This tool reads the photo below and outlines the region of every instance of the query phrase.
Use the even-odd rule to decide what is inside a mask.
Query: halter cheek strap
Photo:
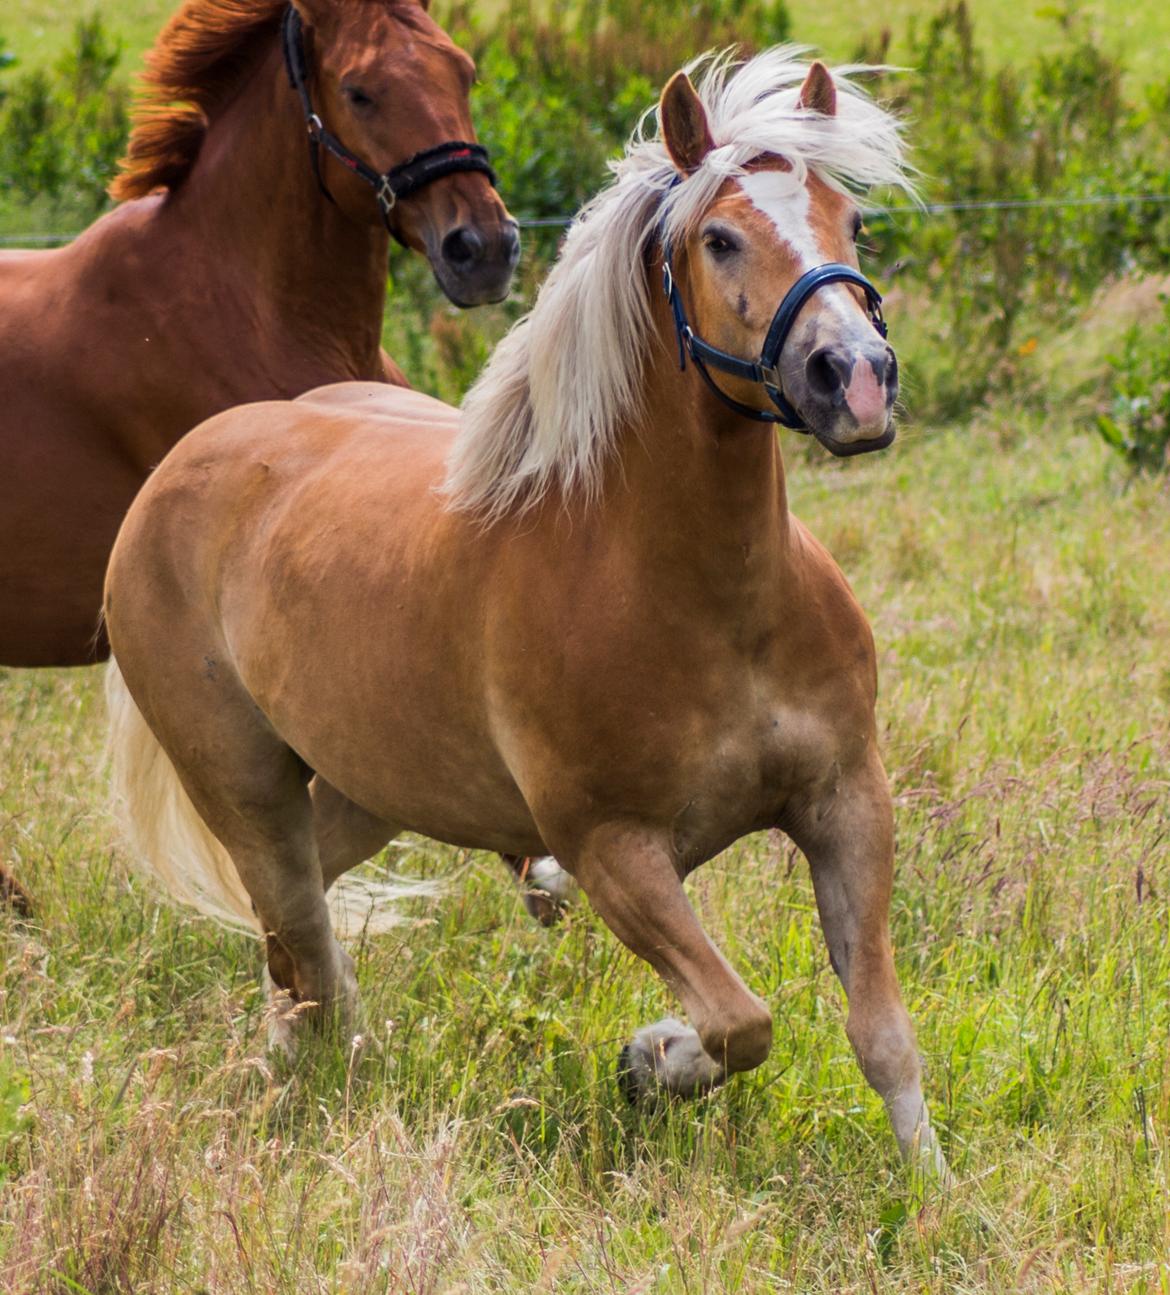
[[[390,224],[390,214],[398,200],[409,197],[436,180],[458,172],[477,172],[485,175],[494,188],[498,180],[490,164],[487,149],[476,143],[449,141],[420,152],[384,173],[375,170],[352,152],[326,128],[314,109],[308,87],[309,73],[302,20],[291,3],[285,13],[282,25],[282,47],[290,84],[299,96],[307,125],[311,164],[320,190],[331,203],[335,201],[322,177],[320,153],[323,148],[372,187],[387,230],[393,234]]]
[[[663,226],[660,237],[663,259],[664,292],[671,306],[678,342],[680,371],[685,370],[688,355],[705,383],[722,402],[744,416],[757,421],[775,423],[800,432],[808,432],[804,421],[783,393],[779,365],[781,353],[801,309],[810,297],[823,287],[836,282],[849,283],[861,288],[865,295],[871,323],[882,338],[887,337],[887,327],[881,312],[882,297],[872,283],[856,269],[842,263],[826,263],[808,270],[791,286],[775,312],[758,359],[754,361],[735,356],[712,345],[696,335],[688,321],[680,292],[673,272],[671,244]],[[763,386],[778,412],[757,409],[732,398],[717,385],[709,372],[711,368]]]

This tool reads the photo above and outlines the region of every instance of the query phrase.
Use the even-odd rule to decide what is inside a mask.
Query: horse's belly
[[[318,751],[309,763],[348,797],[389,823],[455,846],[526,855],[545,852],[540,832],[524,799],[494,750],[457,737],[436,744],[434,728],[403,719],[387,730],[385,743],[354,743],[346,753]],[[432,748],[423,758],[417,751],[423,743]],[[450,756],[451,746],[461,747],[457,758]],[[311,752],[322,745],[319,741],[310,744]]]
[[[243,666],[244,683],[279,735],[316,771],[351,800],[389,823],[458,846],[527,854],[541,851],[541,838],[525,800],[482,724],[474,705],[423,652],[397,654],[402,670],[394,679],[377,680],[356,655],[330,662],[329,656],[304,659],[291,688],[279,674]],[[393,656],[385,654],[378,659],[388,668]]]
[[[99,436],[85,437],[86,426],[55,404],[49,392],[34,398],[17,389],[0,411],[0,459],[5,465],[0,477],[0,664],[28,667],[85,664],[104,655],[99,627],[103,578],[109,553],[123,516],[140,483],[128,465]]]

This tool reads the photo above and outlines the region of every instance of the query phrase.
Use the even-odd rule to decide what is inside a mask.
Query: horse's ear
[[[837,92],[832,76],[827,66],[818,60],[813,62],[800,91],[797,102],[797,108],[813,111],[827,117],[836,115],[837,107]]]
[[[688,173],[696,169],[715,146],[710,130],[706,110],[686,72],[679,71],[670,80],[663,91],[659,107],[659,119],[662,136],[672,161],[680,172]]]

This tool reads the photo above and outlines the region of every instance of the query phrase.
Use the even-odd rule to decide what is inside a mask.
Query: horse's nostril
[[[485,248],[484,240],[474,228],[464,226],[454,230],[444,238],[441,249],[444,260],[456,268],[465,269],[483,257]]]
[[[889,389],[896,387],[898,378],[897,360],[893,350],[887,347],[883,352],[872,355],[869,360],[875,378],[878,384]]]
[[[520,237],[518,225],[512,224],[506,228],[502,238],[503,248],[503,259],[514,262],[519,258],[520,250]]]
[[[824,397],[833,397],[847,386],[852,372],[852,359],[844,353],[829,347],[823,347],[814,352],[806,361],[806,372],[808,381],[813,391]]]

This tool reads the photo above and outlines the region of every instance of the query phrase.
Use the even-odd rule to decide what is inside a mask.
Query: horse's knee
[[[742,1011],[714,1020],[699,1032],[704,1049],[712,1058],[723,1063],[729,1073],[751,1070],[763,1063],[771,1049],[773,1030],[771,1014],[764,1003],[753,995],[751,1004]]]
[[[873,1013],[850,1011],[846,1032],[867,1081],[884,1099],[889,1100],[908,1084],[918,1082],[920,1064],[914,1032],[907,1014],[899,1002],[897,1009],[877,1018]]]

